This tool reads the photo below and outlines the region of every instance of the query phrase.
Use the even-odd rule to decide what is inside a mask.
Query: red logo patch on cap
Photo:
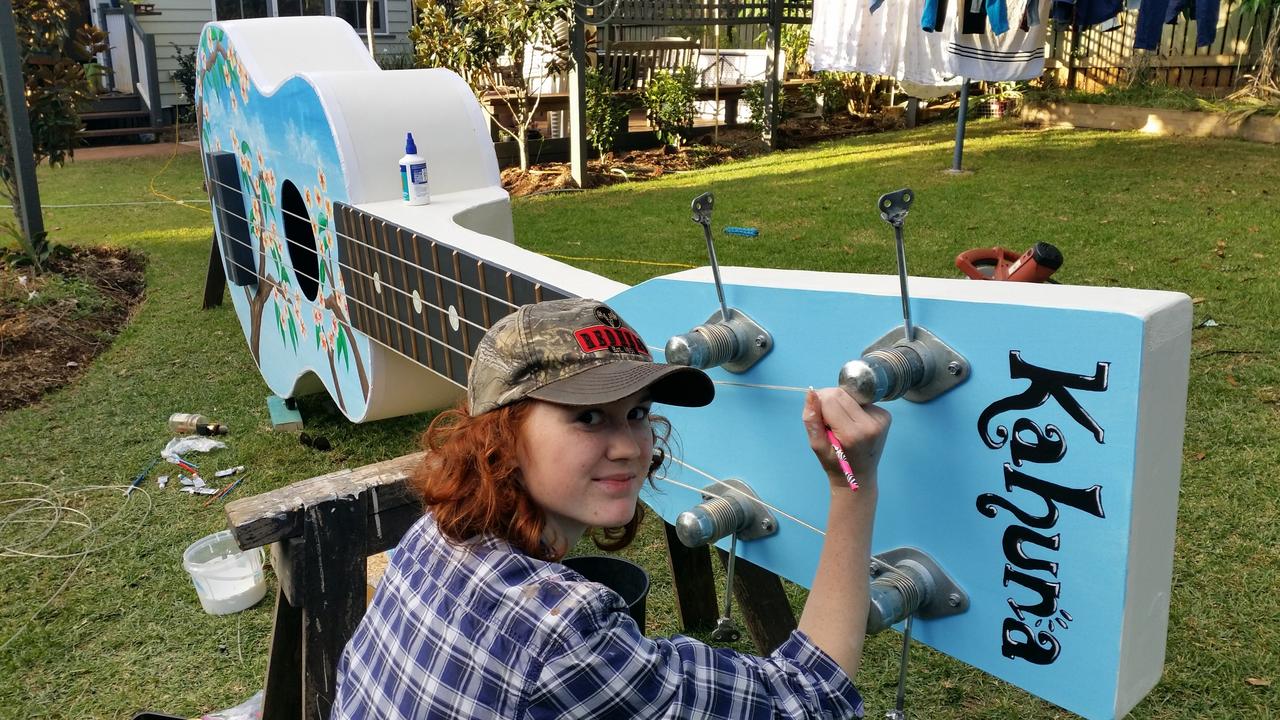
[[[626,327],[611,327],[607,325],[597,325],[578,330],[574,334],[581,349],[586,353],[592,353],[604,351],[628,353],[642,355],[649,358],[650,354],[639,335]]]

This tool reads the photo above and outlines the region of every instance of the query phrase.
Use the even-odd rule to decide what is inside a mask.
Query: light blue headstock
[[[966,381],[928,403],[888,402],[894,421],[881,466],[873,553],[909,546],[929,554],[967,593],[966,613],[914,623],[913,633],[920,641],[1088,718],[1121,717],[1158,681],[1164,657],[1191,329],[1190,299],[1178,293],[1048,285],[911,278],[913,319],[963,355],[970,365]],[[811,453],[800,420],[804,387],[834,385],[840,367],[902,321],[896,277],[723,267],[726,302],[770,331],[772,351],[743,374],[709,369],[718,386],[716,400],[707,409],[662,408],[676,429],[680,462],[672,464],[667,480],[643,498],[669,522],[703,500],[701,490],[730,478],[746,483],[780,520],[776,535],[737,543],[738,555],[806,587],[813,581],[826,513],[827,483]],[[611,303],[654,346],[703,322],[719,307],[710,271],[706,268],[650,280],[611,299]]]

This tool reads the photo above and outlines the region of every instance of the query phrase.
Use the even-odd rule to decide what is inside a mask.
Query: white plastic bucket
[[[224,530],[205,537],[190,545],[183,553],[183,566],[190,575],[203,608],[208,614],[223,615],[241,611],[254,605],[265,596],[266,586],[263,570],[263,552],[261,547],[242,553],[229,531]]]

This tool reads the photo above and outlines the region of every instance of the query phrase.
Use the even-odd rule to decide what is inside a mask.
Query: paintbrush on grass
[[[215,495],[209,497],[202,506],[206,507],[214,502],[224,498],[228,495],[249,476],[247,473],[228,485]]]

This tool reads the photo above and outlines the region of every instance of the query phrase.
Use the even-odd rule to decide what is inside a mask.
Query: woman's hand
[[[839,439],[850,467],[859,484],[874,484],[878,464],[891,422],[891,415],[885,410],[875,405],[861,406],[840,388],[826,388],[817,391],[809,389],[802,417],[811,448],[821,463],[832,486],[847,487],[847,482],[826,432],[828,426]]]

